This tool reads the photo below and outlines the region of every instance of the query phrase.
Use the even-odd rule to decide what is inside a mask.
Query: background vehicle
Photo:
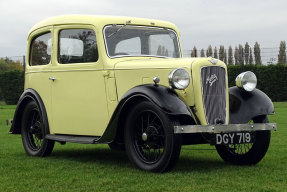
[[[74,142],[91,144],[104,143],[109,143],[112,148],[124,148],[131,162],[137,167],[144,170],[156,172],[163,172],[172,168],[179,157],[181,145],[209,143],[215,145],[220,156],[226,161],[237,164],[256,164],[263,158],[268,149],[270,138],[270,130],[276,130],[276,124],[268,123],[267,114],[274,114],[274,108],[270,99],[262,92],[256,88],[256,77],[251,71],[240,74],[236,80],[238,87],[228,88],[226,65],[222,61],[211,58],[182,58],[178,29],[173,24],[163,21],[135,18],[88,16],[63,16],[46,20],[34,26],[29,33],[25,80],[25,90],[18,103],[10,133],[22,135],[23,144],[27,154],[35,156],[45,156],[51,153],[55,142]]]

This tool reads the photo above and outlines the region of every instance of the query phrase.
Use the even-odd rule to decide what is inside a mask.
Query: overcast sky
[[[208,47],[208,45],[216,46],[223,45],[226,47],[230,45],[234,46],[239,44],[245,44],[246,41],[253,46],[255,41],[259,42],[261,47],[279,47],[280,40],[286,40],[287,30],[287,0],[281,0],[196,0],[143,0],[141,1],[131,0],[51,0],[47,1],[35,0],[0,0],[0,57],[24,55],[26,52],[26,40],[28,32],[33,25],[42,20],[54,16],[72,14],[79,14],[112,15],[141,17],[157,19],[169,21],[177,25],[181,33],[182,46],[184,50],[190,50],[194,45],[199,49]]]

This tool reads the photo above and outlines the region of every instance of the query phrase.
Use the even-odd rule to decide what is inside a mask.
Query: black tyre
[[[145,101],[140,103],[133,108],[130,112],[126,122],[124,136],[125,146],[127,154],[131,162],[138,168],[146,171],[157,172],[162,172],[170,170],[175,164],[178,159],[180,154],[181,144],[181,136],[173,134],[173,127],[174,123],[170,121],[167,115],[162,112],[158,107],[153,104],[149,102]]]
[[[216,148],[218,153],[223,160],[230,163],[240,165],[250,165],[255,164],[262,160],[262,159],[265,155],[268,149],[270,141],[270,131],[258,131],[254,132],[251,132],[251,136],[255,138],[253,143],[242,144],[222,145],[217,145]],[[254,124],[255,123],[267,123],[269,122],[267,116],[259,116],[253,119]]]
[[[41,156],[41,157],[49,155],[52,151],[54,146],[54,141],[46,139],[45,140],[45,136],[48,130],[46,130],[47,126],[48,125],[44,125],[42,114],[36,102],[34,101],[30,101],[26,106],[23,113],[21,128],[22,140],[24,148],[27,154],[33,156]]]

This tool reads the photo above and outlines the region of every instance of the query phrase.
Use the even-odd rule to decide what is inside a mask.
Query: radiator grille
[[[205,67],[201,68],[201,80],[202,90],[203,102],[205,113],[206,119],[208,124],[216,124],[220,123],[225,124],[226,122],[226,79],[225,68],[221,67],[213,66],[207,66],[209,67]]]

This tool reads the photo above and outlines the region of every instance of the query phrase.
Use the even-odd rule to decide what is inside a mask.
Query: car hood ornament
[[[215,65],[217,64],[218,60],[213,58],[209,59],[208,61]]]

